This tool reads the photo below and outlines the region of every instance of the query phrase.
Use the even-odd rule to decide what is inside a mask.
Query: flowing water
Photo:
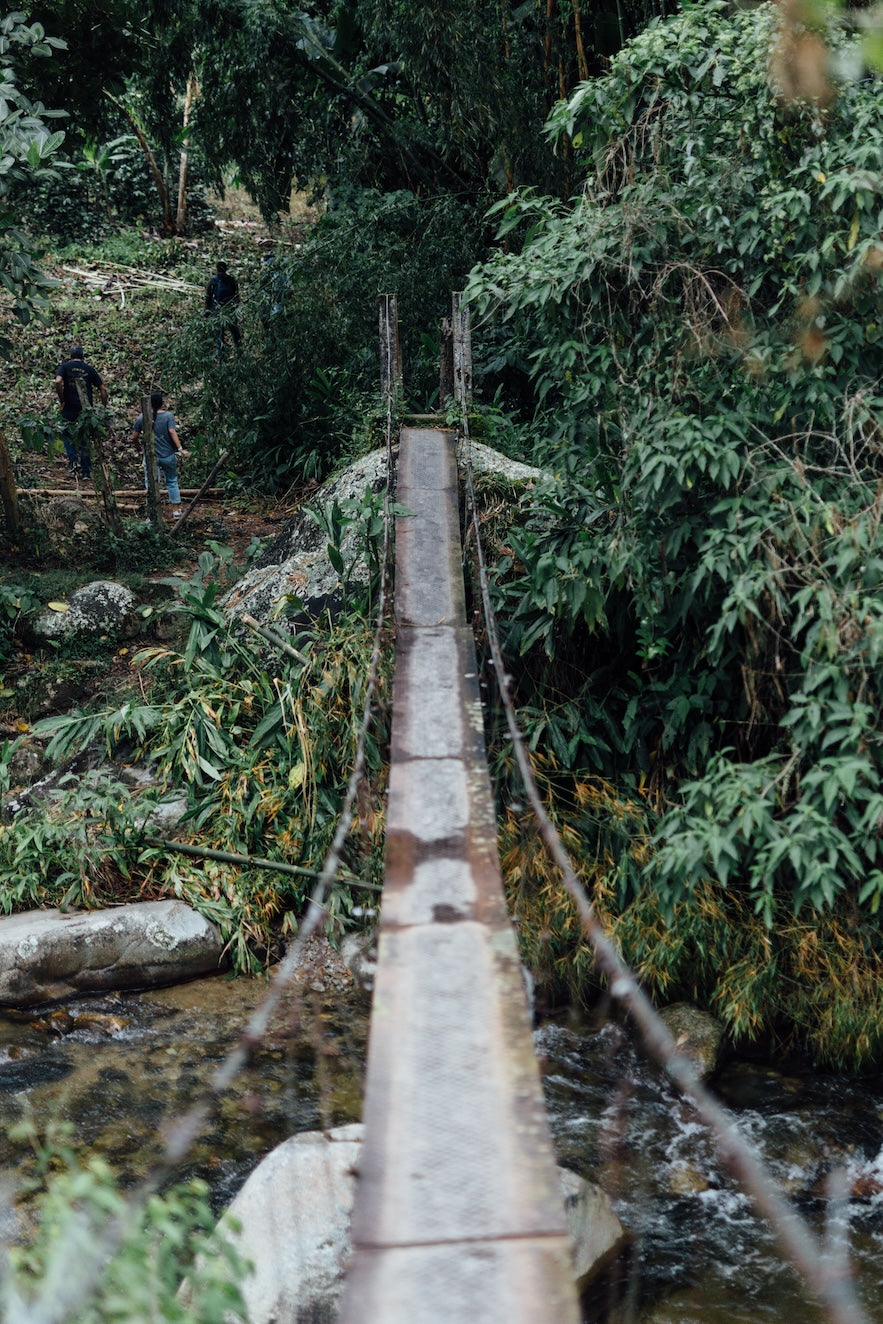
[[[636,1052],[622,1029],[610,1024],[594,1031],[547,1024],[535,1033],[550,1118],[560,1162],[605,1187],[634,1239],[629,1253],[586,1297],[585,1320],[609,1324],[772,1324],[795,1317],[805,1324],[824,1320],[778,1257],[774,1243],[733,1181],[723,1171],[690,1106]],[[207,1081],[266,989],[262,981],[215,978],[164,990],[82,999],[54,1007],[0,1015],[0,1185],[12,1190],[20,1178],[32,1146],[8,1128],[28,1113],[39,1129],[55,1117],[70,1121],[80,1151],[101,1153],[127,1183],[142,1177],[159,1153],[158,1129],[181,1113]],[[822,1226],[826,1175],[834,1166],[846,1169],[852,1193],[846,1217],[860,1293],[872,1320],[883,1322],[883,1078],[855,1080],[734,1061],[721,1068],[711,1084],[764,1154],[776,1177],[808,1218]],[[279,1014],[250,1068],[241,1075],[192,1155],[187,1172],[209,1182],[216,1209],[223,1209],[261,1158],[292,1132],[358,1121],[367,1033],[367,1001],[350,989],[320,985],[296,1016]],[[27,1202],[9,1206],[0,1231],[27,1227]]]
[[[558,1025],[546,1025],[536,1033],[549,1114],[560,1162],[604,1186],[634,1240],[629,1257],[587,1295],[584,1318],[618,1324],[770,1324],[797,1318],[804,1324],[826,1319],[781,1260],[773,1240],[734,1181],[722,1170],[712,1143],[688,1102],[637,1054],[621,1028],[610,1024],[593,1033],[577,1033]],[[834,1167],[844,1169],[851,1194],[844,1215],[860,1297],[872,1321],[883,1321],[883,1078],[857,1080],[795,1069],[786,1071],[735,1059],[723,1065],[710,1084],[733,1113],[740,1129],[754,1141],[782,1187],[817,1230],[824,1227],[827,1176]]]
[[[103,1155],[126,1185],[143,1177],[159,1155],[159,1129],[179,1116],[203,1089],[267,989],[264,981],[215,977],[166,989],[79,999],[49,1008],[0,1014],[0,1179],[7,1191],[17,1188],[33,1147],[9,1128],[28,1115],[42,1134],[53,1118],[73,1124],[76,1149]],[[365,998],[336,988],[308,990],[295,1018],[284,1011],[277,1016],[254,1059],[222,1101],[208,1132],[201,1137],[183,1176],[200,1176],[210,1184],[214,1206],[221,1211],[264,1155],[294,1132],[344,1124],[359,1119],[367,1021]],[[7,1209],[6,1222],[27,1221],[27,1206],[19,1204],[16,1216]]]

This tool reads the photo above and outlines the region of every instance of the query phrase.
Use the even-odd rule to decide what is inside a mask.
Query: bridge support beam
[[[484,748],[482,717],[472,636],[465,623],[454,433],[414,428],[401,433],[397,499],[414,513],[398,521],[396,592],[397,647],[384,894],[371,1030],[364,1118],[366,1129],[353,1217],[353,1252],[342,1309],[343,1324],[550,1324],[576,1324],[578,1317],[560,1187],[548,1132],[516,944],[505,906],[496,849],[496,824]]]

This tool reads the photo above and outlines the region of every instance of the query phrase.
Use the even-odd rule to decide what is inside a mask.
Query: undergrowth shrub
[[[332,838],[353,760],[374,634],[359,614],[343,614],[333,623],[320,623],[296,635],[296,658],[232,622],[218,603],[220,557],[205,551],[193,579],[175,581],[180,597],[173,610],[191,622],[184,647],[156,646],[142,650],[134,659],[143,676],[143,693],[102,711],[80,710],[37,723],[36,734],[50,737],[46,757],[62,766],[80,751],[92,750],[107,761],[102,769],[60,782],[49,803],[21,810],[9,822],[0,822],[0,909],[6,913],[35,906],[60,905],[87,908],[126,898],[180,896],[220,927],[237,970],[256,970],[274,954],[280,933],[295,926]],[[328,929],[333,938],[346,927],[362,883],[376,884],[381,873],[382,798],[386,729],[383,705],[368,737],[366,782],[358,819],[348,840],[343,869],[328,904]],[[187,796],[187,813],[175,832],[181,841],[243,856],[256,856],[304,868],[305,876],[293,876],[246,863],[191,859],[166,848],[149,816],[156,804],[178,795]],[[149,792],[133,792],[115,772],[114,759],[147,763],[155,785]],[[283,615],[279,628],[284,643],[289,636]]]
[[[517,356],[530,363],[538,400],[535,455],[549,475],[528,497],[497,562],[496,598],[507,623],[509,651],[522,657],[517,693],[528,732],[563,823],[581,826],[576,788],[593,774],[629,801],[641,797],[646,851],[640,867],[616,868],[616,933],[660,995],[667,989],[664,967],[647,956],[659,925],[670,954],[670,986],[688,989],[687,967],[703,970],[694,935],[703,930],[722,967],[694,985],[739,1034],[798,1026],[820,1057],[869,1062],[883,1050],[844,973],[853,961],[856,990],[871,987],[880,962],[874,920],[883,896],[883,753],[876,720],[883,691],[881,612],[881,283],[879,135],[883,82],[875,73],[839,83],[829,104],[786,101],[774,81],[775,8],[737,11],[712,3],[651,27],[614,57],[609,75],[585,83],[550,119],[549,136],[569,134],[587,172],[583,192],[569,207],[522,192],[499,209],[508,250],[474,272],[468,288]],[[826,969],[835,1007],[815,1024],[815,979]],[[834,30],[829,41],[846,69],[857,53],[849,33]],[[773,988],[769,968],[787,969],[792,994]],[[591,874],[598,895],[609,885],[607,869]]]
[[[18,1136],[34,1144],[33,1173],[24,1184],[37,1230],[29,1241],[2,1252],[5,1261],[0,1279],[0,1312],[6,1320],[22,1319],[69,1308],[82,1284],[85,1303],[77,1303],[75,1318],[85,1324],[113,1319],[118,1324],[143,1324],[143,1320],[160,1318],[186,1324],[210,1320],[245,1321],[246,1313],[240,1285],[250,1270],[222,1225],[217,1227],[204,1181],[192,1180],[150,1197],[136,1215],[108,1165],[100,1157],[78,1160],[73,1147],[72,1126],[51,1121],[41,1131],[28,1116],[16,1128]],[[102,1265],[105,1240],[112,1252]],[[186,1278],[187,1293],[180,1292]]]

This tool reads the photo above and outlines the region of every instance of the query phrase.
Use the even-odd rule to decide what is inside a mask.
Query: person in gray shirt
[[[154,415],[153,432],[156,449],[157,466],[165,484],[173,518],[179,518],[181,514],[181,499],[177,471],[177,460],[179,455],[186,457],[191,453],[183,447],[179,438],[173,413],[163,408],[165,396],[159,392],[151,394],[151,408]],[[143,414],[139,414],[133,425],[131,441],[140,441],[143,425]]]

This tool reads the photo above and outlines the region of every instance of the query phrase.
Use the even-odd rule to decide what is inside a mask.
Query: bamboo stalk
[[[582,34],[581,25],[580,0],[572,0],[574,18],[575,40],[579,76],[582,81],[587,81],[589,77],[588,62],[586,56]]]
[[[206,847],[159,838],[148,837],[144,841],[149,845],[179,853],[195,858],[214,860],[219,862],[254,866],[291,875],[310,878],[318,878],[319,871],[255,856],[217,850]],[[341,876],[350,885],[368,890],[381,891],[380,885],[361,881],[348,872],[341,871]]]

